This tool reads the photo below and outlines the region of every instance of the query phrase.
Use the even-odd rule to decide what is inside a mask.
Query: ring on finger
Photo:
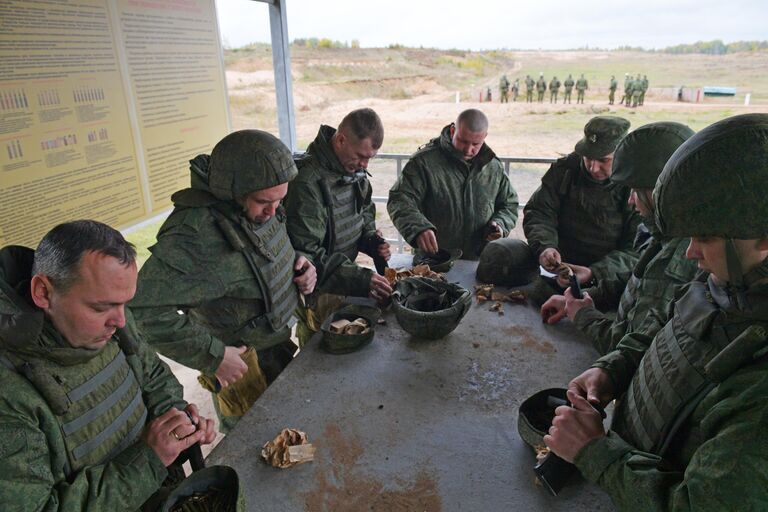
[[[177,440],[181,440],[182,438],[177,434],[175,430],[173,430],[169,432],[169,435],[171,435]]]

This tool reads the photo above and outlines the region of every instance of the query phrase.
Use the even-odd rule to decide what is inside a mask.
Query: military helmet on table
[[[209,171],[209,187],[216,197],[223,200],[234,200],[247,195],[252,192],[269,188],[288,182],[296,176],[298,172],[290,151],[279,139],[264,131],[251,129],[233,132],[218,142],[211,153]]]

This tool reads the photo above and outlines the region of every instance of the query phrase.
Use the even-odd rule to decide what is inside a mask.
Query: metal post
[[[292,151],[296,151],[296,136],[293,99],[289,44],[287,25],[286,0],[269,0],[269,7],[272,51],[275,80],[277,110],[280,139]]]

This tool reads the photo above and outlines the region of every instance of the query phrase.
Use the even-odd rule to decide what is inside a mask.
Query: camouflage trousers
[[[571,95],[572,95],[571,91],[567,90],[564,92],[563,103],[571,103]]]
[[[614,90],[610,90],[609,93],[609,104],[614,104],[615,95],[615,91]],[[623,97],[622,100],[623,102]]]
[[[508,96],[508,92],[503,90],[501,92],[500,98],[500,102],[502,103],[506,102],[508,103],[509,101]]]
[[[578,90],[577,93],[577,104],[579,103],[583,104],[584,103],[584,99],[585,91],[583,90]]]

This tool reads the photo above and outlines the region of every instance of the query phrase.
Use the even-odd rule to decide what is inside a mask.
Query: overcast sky
[[[363,47],[380,47],[396,43],[416,47],[456,48],[477,50],[503,48],[530,49],[568,49],[586,47],[614,48],[624,45],[658,48],[703,40],[721,39],[725,42],[768,39],[768,0],[572,0],[567,2],[547,0],[283,0],[288,14],[289,39],[316,37],[350,42],[356,38]],[[229,47],[238,47],[254,42],[270,42],[268,5],[254,0],[216,0],[223,43]]]

